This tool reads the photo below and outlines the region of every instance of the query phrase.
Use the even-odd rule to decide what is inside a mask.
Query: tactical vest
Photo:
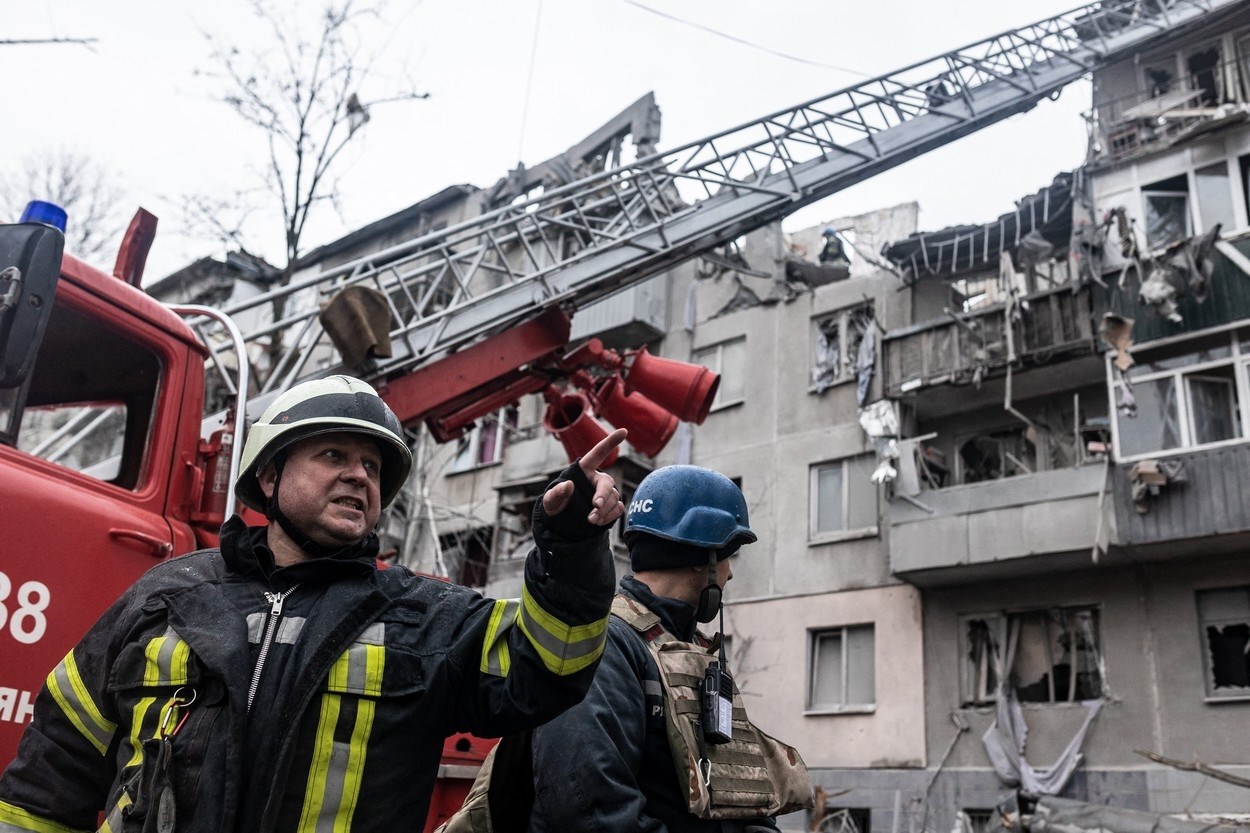
[[[628,597],[617,594],[611,612],[639,633],[650,649],[659,669],[664,696],[666,730],[680,784],[690,813],[702,819],[743,819],[767,817],[813,807],[812,793],[807,770],[797,750],[767,735],[750,722],[736,685],[733,694],[731,742],[711,745],[704,740],[700,718],[701,706],[700,690],[708,664],[716,658],[713,648],[679,640],[663,629],[658,616]]]
[[[742,820],[767,817],[813,807],[813,798],[807,770],[797,750],[760,731],[749,720],[736,687],[733,693],[732,742],[714,745],[704,743],[700,721],[700,688],[706,668],[716,656],[710,647],[681,641],[662,628],[658,616],[624,595],[616,595],[611,612],[639,633],[650,649],[659,668],[664,701],[666,732],[678,775],[680,789],[693,816],[711,820]],[[462,807],[435,833],[503,833],[505,824],[525,829],[533,796],[520,796],[520,787],[532,784],[532,770],[521,774],[518,757],[529,752],[529,734],[506,737],[489,753]]]

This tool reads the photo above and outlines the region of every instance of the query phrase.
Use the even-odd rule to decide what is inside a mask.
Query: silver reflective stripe
[[[309,772],[301,815],[297,829],[298,833],[347,833],[350,829],[359,798],[376,703],[368,698],[354,699],[355,713],[351,720],[350,739],[346,742],[336,739],[340,722],[349,719],[348,700],[340,695],[328,693],[323,696],[312,765]],[[383,650],[370,645],[370,650]]]
[[[300,617],[292,616],[281,620],[276,633],[274,641],[283,644],[294,644],[306,623],[306,617]]]
[[[294,644],[307,621],[306,617],[291,616],[281,619],[274,637],[274,641],[283,644]],[[268,612],[257,612],[248,615],[247,619],[248,641],[253,644],[259,644],[263,637],[263,633],[268,619]]]
[[[101,755],[105,754],[116,730],[116,724],[104,718],[99,709],[93,701],[78,671],[72,650],[48,676],[46,683],[50,693],[70,721]]]
[[[252,644],[259,644],[262,638],[264,630],[268,617],[267,612],[255,612],[247,616],[247,623],[248,641]]]
[[[381,622],[375,622],[367,627],[356,640],[357,643],[376,645],[385,645],[385,624]]]
[[[663,695],[663,689],[661,683],[656,680],[643,680],[643,686],[644,694],[658,697]]]
[[[575,673],[592,665],[602,653],[607,637],[608,615],[596,622],[584,625],[570,626],[543,609],[529,592],[529,586],[524,586],[521,609],[518,621],[521,628],[550,672],[561,676]]]

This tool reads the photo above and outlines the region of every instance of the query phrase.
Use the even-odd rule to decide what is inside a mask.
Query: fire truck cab
[[[206,352],[190,328],[176,315],[129,283],[61,253],[61,231],[40,223],[0,226],[0,346],[0,504],[5,518],[0,558],[0,762],[11,760],[43,679],[113,600],[150,566],[175,553],[185,553],[210,540],[220,522],[197,512],[204,484],[200,420]]]

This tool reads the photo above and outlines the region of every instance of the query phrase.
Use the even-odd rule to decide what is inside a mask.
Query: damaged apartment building
[[[1245,814],[1250,791],[1229,781],[1250,778],[1245,728],[1250,716],[1250,509],[1241,497],[1250,485],[1250,217],[1246,207],[1250,161],[1250,13],[1095,72],[1090,159],[984,224],[921,232],[914,202],[785,233],[776,221],[577,312],[571,339],[696,363],[721,374],[708,418],[642,450],[628,444],[612,468],[626,495],[656,466],[686,461],[720,470],[742,485],[760,541],[735,555],[725,611],[731,667],[753,718],[769,733],[797,743],[818,789],[818,812],[782,825],[863,833],[988,832],[1031,813],[1037,796],[1199,818]],[[544,424],[550,402],[527,394],[441,444],[424,429],[412,433],[418,469],[381,531],[388,559],[502,596],[518,594],[532,504],[569,458]],[[659,111],[649,94],[557,158],[511,172],[490,188],[456,185],[306,255],[297,280],[617,164],[624,153],[649,151],[659,139]],[[618,529],[612,536],[620,573],[629,567]]]
[[[928,811],[976,831],[997,824],[1003,787],[1158,813],[1246,819],[1250,765],[1245,729],[1250,711],[1250,510],[1244,496],[1250,471],[1250,270],[1247,205],[1250,164],[1250,14],[1095,72],[1090,160],[987,224],[916,235],[885,250],[910,288],[912,323],[883,335],[884,395],[896,405],[900,431],[887,518],[890,574],[920,589],[923,601],[927,770],[923,786]],[[1227,778],[1199,774],[1205,765]]]

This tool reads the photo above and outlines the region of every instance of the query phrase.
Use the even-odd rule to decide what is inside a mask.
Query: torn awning
[[[986,224],[958,226],[931,232],[920,232],[884,248],[882,254],[902,271],[907,282],[933,277],[954,278],[972,272],[998,268],[1001,252],[1010,253],[1017,264],[1043,260],[1054,252],[1065,252],[1069,249],[1072,231],[1072,199],[1073,173],[1060,173],[1049,186],[1018,201],[1015,209]]]

